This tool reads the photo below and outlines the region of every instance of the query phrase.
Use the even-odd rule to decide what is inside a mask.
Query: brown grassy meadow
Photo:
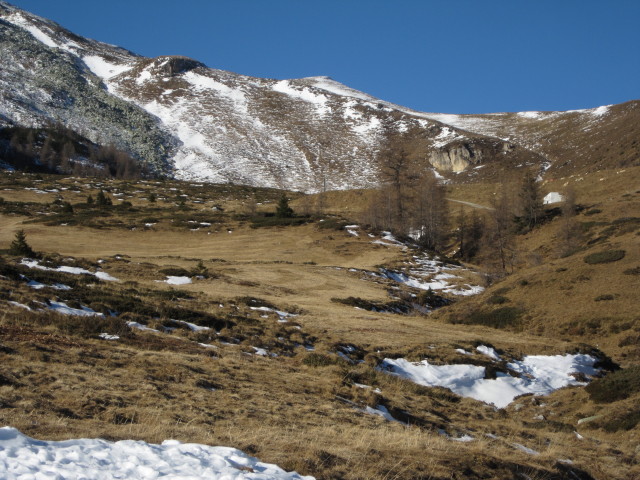
[[[576,219],[585,224],[579,252],[559,258],[556,247],[558,218],[518,239],[518,259],[513,274],[490,284],[482,295],[460,299],[430,315],[371,312],[331,300],[351,296],[374,302],[389,302],[390,281],[368,275],[383,265],[399,264],[412,252],[372,243],[366,234],[355,237],[339,227],[345,222],[356,223],[367,192],[329,192],[325,216],[312,216],[302,225],[259,227],[252,221],[252,212],[272,212],[281,192],[263,189],[166,182],[125,182],[4,174],[0,183],[0,247],[7,248],[17,230],[24,229],[30,245],[54,265],[62,264],[102,270],[119,279],[118,283],[19,266],[19,258],[2,254],[0,285],[0,421],[34,437],[45,439],[100,437],[113,440],[132,438],[156,443],[168,439],[237,447],[267,462],[319,478],[371,479],[520,478],[638,478],[639,424],[623,420],[637,417],[639,392],[609,403],[595,403],[584,387],[562,389],[547,397],[524,396],[502,410],[439,388],[425,388],[380,372],[374,367],[384,357],[428,358],[436,364],[468,362],[455,350],[489,343],[509,357],[597,350],[626,369],[639,363],[638,273],[639,207],[638,168],[623,173],[601,172],[573,182],[584,209]],[[72,317],[35,309],[54,298],[116,316]],[[476,311],[489,314],[507,305],[523,312],[514,323],[499,329],[474,321]],[[497,186],[478,184],[450,190],[451,198],[487,205]],[[586,255],[614,249],[626,251],[623,259],[609,263],[585,263]],[[115,204],[105,210],[85,205],[88,194],[95,196],[102,187]],[[363,408],[383,405],[407,426],[364,413]],[[29,288],[21,275],[51,285],[57,282],[74,287],[69,291]],[[313,213],[315,199],[291,193],[293,209]],[[194,279],[189,285],[172,286],[162,282],[170,272],[182,271]],[[250,308],[263,306],[295,314],[284,323],[275,312]],[[125,322],[138,321],[159,332],[130,329]],[[176,319],[213,328],[196,333]],[[336,353],[348,345],[354,352],[351,362]],[[73,214],[61,211],[61,199],[73,205]],[[101,340],[99,333],[119,335],[119,340]],[[480,283],[483,275],[471,272],[469,276]],[[472,442],[454,440],[470,434]],[[526,454],[517,444],[539,453]],[[262,347],[270,354],[255,355]]]

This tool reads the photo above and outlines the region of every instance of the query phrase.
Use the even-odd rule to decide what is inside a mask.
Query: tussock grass
[[[101,437],[112,440],[135,438],[157,443],[169,439],[238,447],[269,462],[321,478],[562,478],[635,478],[634,406],[639,393],[604,404],[595,403],[583,388],[563,389],[546,398],[523,397],[501,411],[441,388],[426,388],[375,369],[383,358],[427,359],[436,364],[469,363],[456,347],[472,352],[478,344],[493,345],[506,358],[576,351],[579,342],[594,343],[626,368],[640,357],[636,293],[626,272],[639,264],[634,226],[632,219],[638,201],[627,197],[609,205],[610,190],[597,180],[584,180],[600,210],[580,251],[626,250],[624,259],[592,266],[576,255],[558,260],[553,243],[557,218],[517,239],[520,252],[534,252],[539,261],[516,260],[513,274],[492,286],[481,296],[462,299],[428,316],[357,310],[331,299],[364,299],[378,306],[389,302],[389,284],[362,273],[405,260],[399,249],[371,244],[366,236],[354,237],[341,230],[367,198],[367,192],[329,192],[324,198],[326,221],[288,227],[252,229],[250,223],[253,209],[265,216],[274,211],[280,191],[228,186],[205,186],[176,182],[109,182],[50,178],[46,187],[60,192],[39,194],[21,188],[42,185],[31,177],[13,176],[0,182],[5,202],[19,204],[20,210],[0,212],[0,241],[7,246],[17,229],[24,228],[33,247],[49,256],[47,266],[74,265],[94,271],[99,267],[121,280],[112,283],[85,276],[29,270],[5,256],[0,264],[0,300],[4,309],[0,322],[0,421],[39,438]],[[54,298],[107,313],[117,310],[119,317],[83,318],[28,311],[7,301],[29,304]],[[84,208],[86,196],[101,189],[132,204],[103,210]],[[480,203],[493,197],[493,185],[474,185],[461,199]],[[30,289],[21,274],[45,284],[63,283],[72,287],[70,292]],[[168,269],[192,277],[192,284],[173,287],[162,284]],[[362,412],[380,406],[407,426]],[[133,330],[125,326],[130,319],[162,331],[158,333]],[[297,314],[282,321],[277,313],[251,309],[252,305]],[[300,213],[307,198],[292,193],[292,208]],[[52,202],[59,196],[73,205],[73,216]],[[578,419],[603,414],[602,421],[577,426]],[[474,440],[466,444],[443,436],[439,429],[454,438],[469,434]],[[533,457],[512,446],[518,443],[541,453]],[[195,332],[179,320],[214,329]],[[120,340],[100,340],[99,333],[119,334]],[[615,301],[594,301],[598,296],[611,294]],[[559,458],[573,460],[573,465],[558,466]],[[489,361],[476,354],[472,361],[481,364]],[[601,237],[596,248],[586,241]],[[267,356],[256,355],[256,348],[267,350]],[[195,273],[201,263],[208,275]],[[586,438],[578,441],[576,429]]]

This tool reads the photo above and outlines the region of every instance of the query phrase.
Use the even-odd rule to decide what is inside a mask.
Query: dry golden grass
[[[479,343],[490,344],[512,356],[570,351],[580,342],[593,344],[621,363],[636,361],[630,352],[638,345],[617,346],[638,329],[636,323],[615,333],[610,328],[619,321],[602,321],[596,332],[574,333],[565,330],[571,319],[586,315],[632,318],[637,315],[636,278],[623,272],[639,265],[636,231],[623,233],[561,260],[552,251],[554,223],[519,239],[521,250],[539,254],[541,265],[521,263],[517,272],[478,297],[465,299],[430,316],[373,313],[330,301],[334,298],[354,297],[387,302],[389,284],[361,273],[404,260],[400,248],[373,245],[365,236],[354,237],[343,231],[321,229],[314,223],[296,227],[252,228],[242,219],[228,214],[246,208],[247,192],[193,192],[201,188],[170,182],[161,187],[151,183],[128,187],[137,217],[147,217],[146,208],[160,208],[163,215],[181,215],[181,209],[160,199],[149,207],[148,190],[158,188],[158,197],[177,188],[204,203],[189,203],[191,214],[221,203],[228,209],[220,223],[197,231],[171,226],[167,218],[151,229],[95,228],[24,223],[25,217],[0,214],[0,245],[7,245],[21,227],[36,251],[72,256],[91,269],[101,267],[122,282],[77,286],[77,292],[99,292],[128,298],[134,289],[146,306],[186,308],[232,322],[217,335],[178,329],[169,334],[132,331],[117,341],[99,340],[95,334],[65,329],[65,317],[31,313],[5,302],[9,299],[23,303],[59,295],[51,291],[34,291],[18,280],[0,277],[4,313],[0,321],[0,421],[37,438],[57,439],[78,437],[129,438],[158,442],[168,439],[238,447],[263,460],[319,478],[373,479],[406,478],[574,478],[557,466],[558,459],[572,459],[574,471],[585,470],[594,478],[632,479],[638,475],[637,428],[609,433],[594,424],[577,425],[578,419],[631,407],[635,397],[614,406],[594,404],[582,388],[564,389],[544,398],[523,397],[502,411],[441,389],[421,387],[375,370],[375,364],[385,356],[426,357],[437,364],[467,361],[455,348],[473,349]],[[480,307],[501,288],[510,303],[526,310],[525,326],[504,330],[448,323],[448,318]],[[168,266],[193,269],[201,259],[211,276],[177,288],[156,282],[166,276],[160,271]],[[353,218],[367,192],[333,192],[325,198],[328,210]],[[602,204],[602,222],[637,212],[637,197],[620,197],[611,205],[603,194],[597,197]],[[626,258],[613,264],[587,265],[583,256],[606,246],[626,249]],[[254,311],[243,297],[254,297],[297,315],[282,325],[275,314]],[[361,412],[362,408],[385,405],[395,417],[409,421],[410,428]],[[340,345],[356,346],[365,363],[351,364],[335,355]],[[5,201],[52,201],[18,189],[2,192]],[[141,316],[151,327],[177,326],[162,314]],[[593,301],[605,283],[618,296],[612,301]],[[191,299],[165,297],[153,292],[173,290],[192,293]],[[471,434],[473,442],[457,442],[438,433],[441,428],[454,438]],[[317,366],[307,359],[313,354],[326,355],[327,365]],[[258,357],[253,347],[267,348],[279,357]],[[63,197],[85,201],[85,189]],[[469,194],[459,199],[483,204],[483,198]],[[515,443],[537,451],[539,455],[526,454]],[[304,345],[314,344],[315,352],[306,352]],[[368,384],[372,389],[357,388],[354,383]]]

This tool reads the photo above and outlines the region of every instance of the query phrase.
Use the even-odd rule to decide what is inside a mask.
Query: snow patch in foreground
[[[592,356],[583,354],[569,355],[571,354],[551,356],[526,356],[522,360],[506,364],[508,368],[519,375],[515,377],[498,371],[496,379],[485,379],[485,367],[470,365],[432,365],[426,360],[419,362],[410,362],[404,359],[385,359],[380,366],[381,370],[425,386],[439,386],[447,388],[459,395],[472,398],[504,408],[518,396],[525,394],[546,395],[558,389],[568,386],[586,384],[577,380],[572,374],[581,373],[590,377],[598,373],[594,366],[597,360]]]
[[[113,443],[99,439],[84,439],[61,441],[39,441],[26,436],[13,427],[0,428],[0,463],[3,467],[5,479],[50,478],[106,480],[116,478],[154,479],[161,477],[176,479],[203,479],[220,480],[224,479],[279,480],[314,480],[313,477],[300,475],[295,472],[287,472],[275,465],[263,463],[239,450],[227,447],[213,447],[197,444],[186,444],[173,440],[167,440],[160,445],[150,444],[140,441],[126,440]]]

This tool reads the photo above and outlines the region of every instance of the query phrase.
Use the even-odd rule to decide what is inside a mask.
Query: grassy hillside
[[[637,452],[639,386],[638,251],[638,170],[630,169],[571,179],[583,208],[576,218],[584,230],[575,253],[561,258],[556,251],[559,217],[517,238],[518,258],[513,273],[476,296],[441,295],[452,303],[425,316],[416,305],[426,294],[381,275],[381,268],[411,270],[415,251],[390,242],[360,226],[355,235],[342,227],[356,223],[368,192],[331,192],[321,200],[325,214],[318,214],[318,198],[289,193],[294,210],[302,215],[293,221],[271,217],[282,192],[268,189],[169,182],[102,181],[5,173],[0,182],[0,236],[0,296],[3,312],[0,322],[0,421],[34,437],[52,439],[94,437],[160,442],[169,439],[237,447],[268,462],[320,478],[612,478],[631,479],[640,474]],[[610,373],[587,387],[567,387],[545,397],[526,395],[502,409],[434,387],[429,389],[377,369],[383,358],[427,359],[435,365],[473,363],[496,375],[505,365],[496,365],[475,349],[480,345],[493,346],[504,359],[581,352],[596,355]],[[450,198],[487,205],[497,185],[477,184],[449,189]],[[27,263],[7,250],[20,229],[40,258]],[[483,269],[479,264],[457,272],[459,285],[483,283]],[[95,201],[101,189],[113,205],[87,204],[89,194]],[[383,406],[398,422],[365,412]],[[609,251],[625,251],[622,259],[601,263],[615,257]],[[402,307],[404,314],[384,311]],[[78,316],[91,311],[104,316]]]

